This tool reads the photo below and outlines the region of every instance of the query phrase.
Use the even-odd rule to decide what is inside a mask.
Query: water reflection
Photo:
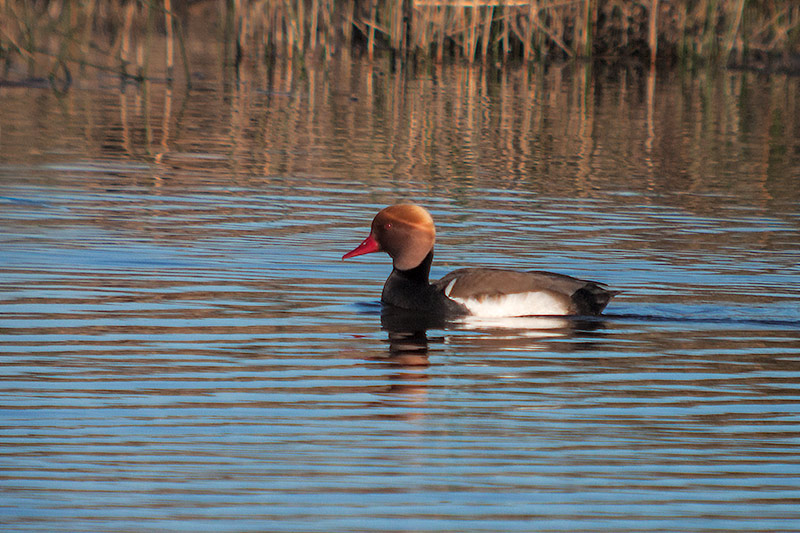
[[[301,70],[295,62],[279,63],[268,71],[242,71],[243,78],[221,92],[210,82],[192,93],[154,83],[141,90],[105,91],[74,90],[61,102],[43,97],[26,106],[26,91],[3,88],[2,121],[19,126],[4,128],[0,158],[7,163],[25,162],[25,154],[37,153],[40,159],[59,161],[58,154],[78,153],[78,158],[93,161],[129,159],[154,163],[139,184],[155,187],[216,181],[209,174],[221,171],[232,174],[236,186],[303,176],[308,192],[325,183],[336,191],[345,177],[352,186],[387,182],[392,194],[389,203],[409,194],[408,185],[429,181],[442,195],[463,203],[471,197],[463,191],[489,182],[496,191],[525,191],[547,196],[589,198],[594,190],[621,190],[642,195],[680,191],[696,195],[675,202],[709,216],[725,204],[725,194],[746,195],[763,207],[790,191],[798,173],[792,141],[797,135],[797,78],[778,76],[769,79],[740,73],[701,72],[693,77],[597,66],[572,64],[539,69],[508,69],[496,72],[460,65],[438,66],[430,74],[405,70],[393,74],[389,65],[341,60]],[[739,172],[748,175],[746,180],[725,181]]]
[[[409,311],[389,306],[382,306],[380,319],[381,329],[387,332],[388,349],[386,360],[401,367],[409,368],[426,367],[430,364],[428,330],[434,329],[439,330],[446,327],[448,322],[442,318]],[[441,337],[437,341],[442,342]]]
[[[530,316],[491,318],[471,316],[449,319],[412,312],[389,306],[383,306],[381,314],[381,328],[388,333],[388,360],[402,366],[426,366],[430,364],[428,356],[429,345],[428,330],[437,332],[437,343],[447,342],[448,333],[457,335],[460,344],[469,343],[473,348],[504,352],[513,351],[528,352],[552,349],[549,341],[572,341],[568,344],[574,349],[595,349],[604,334],[605,320],[601,317],[544,317]]]

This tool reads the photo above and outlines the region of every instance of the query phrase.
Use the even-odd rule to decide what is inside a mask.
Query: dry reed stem
[[[650,54],[650,65],[655,65],[657,53],[658,39],[657,30],[658,4],[659,0],[651,0],[650,8],[648,18],[649,18],[648,39]]]
[[[446,14],[447,16],[446,8],[442,7],[437,7],[436,9],[438,26],[437,39],[437,49],[436,62],[439,63],[443,62],[444,45],[445,36],[446,32],[445,28],[446,22]]]
[[[311,19],[309,33],[309,47],[313,53],[316,49],[317,45],[317,41],[318,23],[320,7],[319,0],[312,0],[311,14]]]
[[[132,31],[134,14],[136,6],[132,1],[126,7],[124,13],[124,20],[121,37],[120,52],[120,69],[124,75],[127,71],[127,67],[132,63],[131,58],[131,51]]]
[[[745,4],[745,0],[739,0],[738,6],[735,10],[735,16],[734,21],[730,26],[725,41],[724,49],[722,58],[724,63],[727,63],[735,43],[737,33],[741,24]]]
[[[172,13],[171,0],[164,0],[165,31],[166,33],[166,60],[167,78],[171,80],[173,73],[174,49],[174,43]]]
[[[538,12],[538,8],[536,0],[531,0],[529,4],[528,13],[528,24],[527,24],[523,39],[524,39],[523,46],[524,46],[523,59],[526,63],[531,61],[532,55],[531,48],[533,44],[532,41],[533,29],[537,24]]]
[[[375,26],[377,25],[377,10],[378,0],[371,0],[370,18],[368,24],[368,58],[371,62],[374,57]]]
[[[486,10],[485,18],[483,24],[483,30],[481,38],[482,47],[481,52],[482,61],[485,63],[487,59],[487,55],[489,43],[491,36],[491,30],[495,6],[488,6]]]

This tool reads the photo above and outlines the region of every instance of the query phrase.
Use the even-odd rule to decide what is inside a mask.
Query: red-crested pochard
[[[373,219],[369,236],[356,248],[344,255],[342,259],[384,250],[393,260],[393,271],[384,285],[381,301],[385,304],[408,310],[451,317],[469,315],[496,317],[547,315],[599,315],[617,292],[608,290],[602,283],[577,279],[566,275],[539,271],[518,271],[489,268],[466,268],[456,270],[430,284],[429,279],[435,239],[435,226],[431,215],[422,207],[411,204],[399,204],[384,208]]]

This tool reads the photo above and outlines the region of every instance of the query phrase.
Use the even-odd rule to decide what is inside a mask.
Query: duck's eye
[[[392,228],[392,224],[391,223],[387,223],[384,225],[384,229],[387,230],[391,229]]]

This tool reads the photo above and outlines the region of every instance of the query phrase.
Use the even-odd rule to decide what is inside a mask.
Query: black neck
[[[415,283],[419,283],[427,285],[429,282],[429,275],[433,257],[433,249],[432,249],[418,266],[407,270],[402,270],[395,268],[394,271],[399,275]]]
[[[400,309],[430,316],[458,316],[467,314],[466,307],[446,297],[438,285],[431,285],[429,281],[429,274],[433,258],[432,248],[423,261],[416,267],[406,270],[394,269],[384,285],[381,299],[383,303]]]

